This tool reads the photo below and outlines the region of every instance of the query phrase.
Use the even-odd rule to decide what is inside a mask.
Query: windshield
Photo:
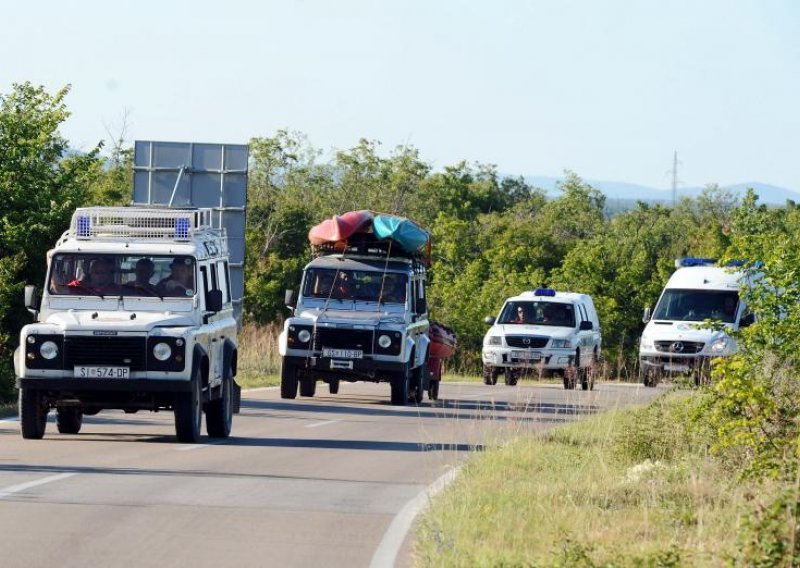
[[[686,289],[666,289],[663,294],[656,308],[653,319],[662,320],[685,321],[703,321],[707,319],[713,319],[728,323],[734,323],[736,318],[738,303],[738,293],[734,291],[710,291]]]
[[[403,304],[406,300],[408,279],[407,274],[351,270],[319,269],[307,269],[304,282],[303,297],[343,300],[355,300]]]
[[[180,256],[104,255],[79,253],[62,254],[54,255],[50,264],[48,280],[48,290],[51,295],[78,295],[115,296],[190,297],[195,294],[195,261],[192,257]]]
[[[572,304],[552,302],[530,301],[508,301],[504,307],[498,320],[499,324],[529,324],[575,328],[575,319],[574,308]]]

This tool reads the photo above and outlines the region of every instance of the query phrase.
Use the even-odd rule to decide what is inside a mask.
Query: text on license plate
[[[675,364],[664,364],[664,371],[677,372],[688,372],[691,368],[687,365]]]
[[[105,366],[74,366],[74,376],[77,378],[101,378],[124,379],[129,378],[129,367]]]
[[[512,357],[517,359],[538,360],[541,358],[541,353],[537,352],[525,351],[515,351],[512,353]]]
[[[343,349],[339,349],[323,348],[323,357],[337,358],[352,359],[359,359],[363,358],[363,350]]]

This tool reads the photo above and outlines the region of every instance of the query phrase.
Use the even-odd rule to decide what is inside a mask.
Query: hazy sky
[[[127,112],[128,139],[245,143],[253,136],[272,136],[279,127],[306,133],[312,145],[327,152],[354,146],[362,137],[380,141],[387,154],[398,144],[411,144],[436,169],[464,160],[494,163],[506,174],[558,176],[567,168],[588,179],[621,181],[667,188],[674,149],[682,163],[679,174],[685,185],[758,181],[800,190],[800,2],[790,0],[592,1],[287,0],[271,1],[70,1],[6,2],[0,12],[0,92],[8,94],[14,81],[42,84],[52,91],[71,83],[67,104],[73,114],[61,130],[75,148],[88,148],[111,133],[117,135]]]

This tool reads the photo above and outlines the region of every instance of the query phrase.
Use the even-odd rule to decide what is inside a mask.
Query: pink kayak
[[[429,355],[432,358],[447,358],[453,356],[456,350],[457,340],[455,332],[451,329],[437,322],[432,321],[429,330],[429,337],[431,341]]]
[[[315,246],[327,243],[334,243],[347,240],[352,235],[370,226],[373,218],[373,213],[369,210],[359,210],[347,212],[341,215],[335,216],[320,223],[311,228],[308,235],[310,243]]]

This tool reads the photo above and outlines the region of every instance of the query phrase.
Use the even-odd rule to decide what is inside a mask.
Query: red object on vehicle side
[[[325,220],[311,228],[308,235],[309,240],[312,245],[316,246],[328,243],[336,243],[341,241],[345,241],[354,234],[366,228],[371,222],[373,218],[373,212],[369,210],[358,210],[344,213]]]
[[[451,329],[436,322],[431,322],[429,330],[429,337],[431,341],[429,355],[432,358],[448,358],[454,355],[457,344],[457,340],[455,332]]]

